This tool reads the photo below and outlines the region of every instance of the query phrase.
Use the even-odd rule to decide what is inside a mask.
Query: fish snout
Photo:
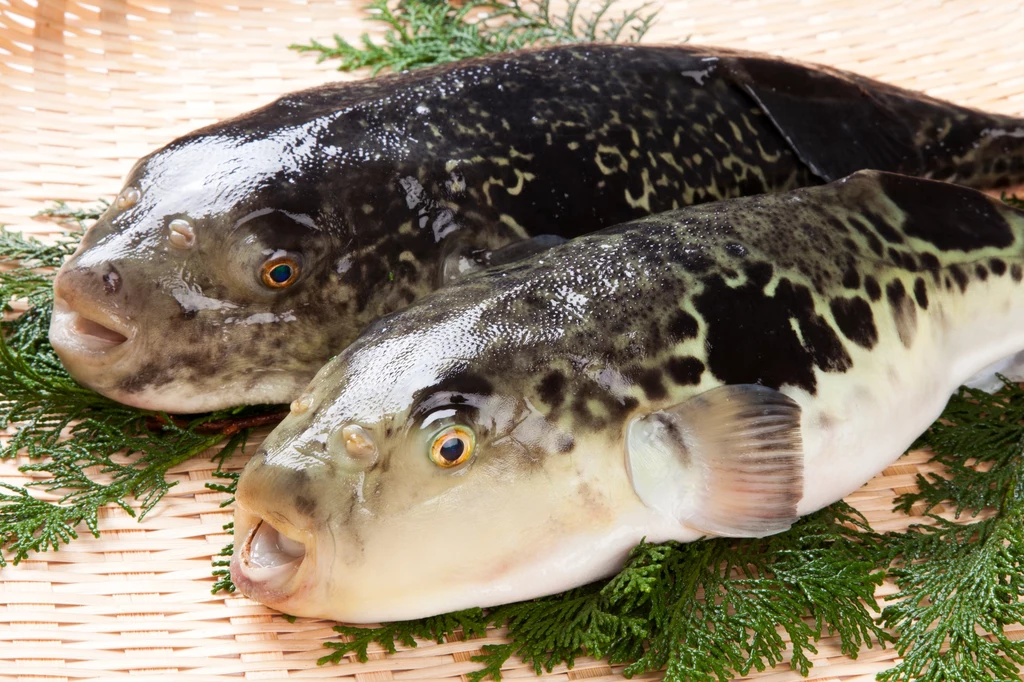
[[[310,584],[315,573],[316,553],[312,533],[295,528],[281,519],[273,520],[239,507],[235,511],[234,522],[235,545],[230,567],[232,581],[243,594],[266,604],[283,608],[292,598],[301,594]]]
[[[124,313],[122,301],[123,277],[116,267],[108,265],[93,268],[77,266],[70,261],[59,271],[54,283],[54,311],[50,331],[50,339],[62,360],[72,373],[84,362],[107,356],[115,350],[120,350],[134,335],[134,329]]]
[[[122,279],[120,274],[115,267],[111,265],[109,268],[108,272],[101,277],[104,291],[107,295],[113,295],[120,292]]]
[[[122,303],[117,300],[122,291],[123,276],[114,263],[105,262],[94,265],[83,265],[78,263],[76,258],[64,264],[60,269],[55,280],[55,292],[64,294],[65,298],[71,297],[92,298],[103,301],[113,298],[112,305],[118,305]]]
[[[261,602],[286,610],[285,605],[307,593],[316,575],[317,502],[309,481],[323,475],[322,467],[315,465],[310,469],[305,463],[295,462],[291,465],[268,463],[266,451],[255,454],[239,481],[234,522],[235,543],[230,569],[233,582],[246,595]]]
[[[248,462],[237,483],[234,523],[235,542],[231,565],[231,576],[236,586],[247,596],[280,609],[307,612],[314,609],[315,591],[324,588],[324,576],[329,574],[335,558],[336,527],[340,519],[349,519],[359,505],[362,477],[333,456],[322,438],[278,440],[276,430]]]

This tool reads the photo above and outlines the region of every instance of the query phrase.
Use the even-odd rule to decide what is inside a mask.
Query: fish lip
[[[316,573],[316,542],[302,541],[306,551],[302,558],[282,565],[268,568],[253,567],[248,564],[249,545],[264,522],[280,533],[279,528],[264,517],[239,506],[236,510],[235,527],[236,538],[243,537],[240,546],[237,542],[230,564],[230,572],[232,581],[242,594],[263,604],[284,611],[288,611],[288,605],[299,601],[311,587]]]
[[[136,329],[126,324],[116,316],[100,307],[81,300],[70,302],[63,296],[55,291],[53,314],[50,331],[51,343],[60,355],[75,356],[94,359],[110,355],[114,351],[122,352],[129,346],[136,336]],[[97,327],[105,331],[102,335],[97,333]]]

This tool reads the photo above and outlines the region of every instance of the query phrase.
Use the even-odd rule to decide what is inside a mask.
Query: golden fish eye
[[[299,275],[299,267],[297,262],[292,258],[288,256],[282,256],[280,257],[272,258],[263,264],[261,270],[261,274],[263,283],[270,288],[279,289],[286,288],[295,282]]]
[[[458,426],[453,426],[445,429],[435,436],[432,443],[430,455],[432,462],[444,468],[450,468],[467,461],[474,451],[475,438],[471,430]]]

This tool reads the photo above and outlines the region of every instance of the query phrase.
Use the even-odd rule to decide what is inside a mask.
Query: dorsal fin
[[[798,156],[814,174],[826,181],[833,181],[863,168],[909,173],[919,173],[924,162],[914,142],[914,133],[887,104],[849,77],[838,71],[812,68],[779,60],[751,57],[735,57],[723,60],[726,71],[732,81],[750,95],[764,111]]]

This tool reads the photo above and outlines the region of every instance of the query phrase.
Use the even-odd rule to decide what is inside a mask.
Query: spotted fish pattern
[[[515,388],[555,419],[570,419],[574,429],[618,429],[639,404],[673,403],[696,388],[724,384],[758,384],[777,389],[788,387],[815,397],[823,377],[854,371],[854,359],[896,341],[910,351],[921,333],[919,322],[936,315],[935,302],[959,298],[995,279],[1018,285],[1024,271],[1020,212],[974,191],[897,175],[864,172],[825,188],[755,197],[653,216],[585,236],[536,258],[493,270],[425,300],[423,304],[371,327],[358,345],[374,342],[378,334],[415,335],[484,305],[490,311],[462,333],[484,342],[459,377],[421,388],[414,402],[446,390],[477,394],[493,389],[490,366],[529,382]]]
[[[951,392],[972,377],[1022,370],[1004,363],[1024,349],[1024,213],[968,188],[867,170],[824,186],[690,207],[605,229],[521,261],[469,276],[374,324],[316,376],[298,407],[270,436],[239,479],[236,527],[243,540],[263,523],[303,539],[309,557],[288,584],[260,579],[248,569],[245,540],[238,542],[232,573],[245,592],[289,612],[362,621],[411,617],[538,596],[579,585],[616,570],[629,548],[641,539],[690,541],[710,535],[759,536],[783,530],[797,518],[841,498],[894,461],[938,415]],[[431,443],[456,427],[474,434],[472,457],[449,469],[431,460]],[[358,451],[339,435],[355,428],[360,433]]]
[[[959,107],[840,71],[712,48],[589,45],[557,47],[489,57],[361,82],[338,83],[288,95],[263,108],[184,136],[138,162],[118,200],[93,228],[57,278],[54,344],[69,370],[82,383],[115,399],[147,408],[189,412],[237,404],[290,401],[323,362],[347,345],[366,324],[438,288],[447,262],[501,263],[491,255],[508,245],[535,235],[579,236],[613,224],[682,206],[815,184],[868,167],[995,187],[1024,180],[1024,122]],[[299,268],[295,281],[275,290],[260,279],[260,268],[272,258],[287,258]],[[83,330],[126,342],[82,344]]]

